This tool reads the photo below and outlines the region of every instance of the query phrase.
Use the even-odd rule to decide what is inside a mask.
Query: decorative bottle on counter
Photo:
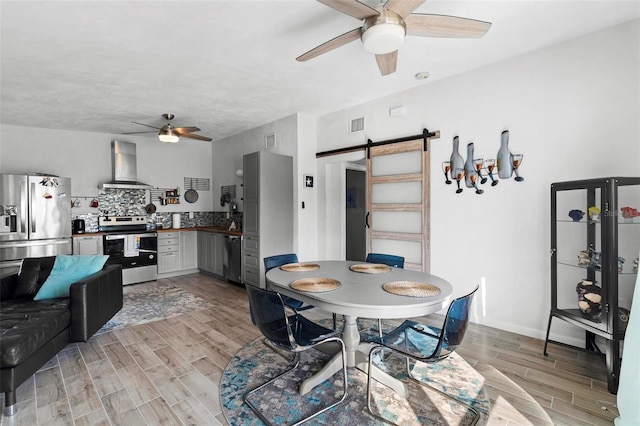
[[[465,184],[469,189],[475,186],[471,176],[478,175],[473,161],[474,151],[474,144],[470,142],[467,146],[467,158],[464,164],[465,176]]]
[[[509,179],[513,172],[512,160],[508,145],[509,139],[509,130],[504,130],[501,135],[501,145],[500,149],[497,154],[497,160],[498,176],[502,179]]]

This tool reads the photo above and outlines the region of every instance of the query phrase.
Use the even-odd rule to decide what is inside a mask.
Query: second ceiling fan
[[[480,38],[491,28],[491,23],[472,19],[445,15],[411,13],[426,1],[424,0],[389,0],[374,8],[355,0],[316,0],[333,9],[363,21],[362,26],[339,36],[314,48],[295,59],[303,62],[321,55],[344,45],[357,39],[361,39],[366,50],[375,54],[377,63],[382,75],[388,75],[396,71],[398,50],[406,35],[447,38]]]
[[[205,141],[212,141],[212,138],[195,134],[193,133],[202,130],[197,127],[189,126],[191,127],[175,127],[170,122],[175,116],[172,114],[163,114],[162,116],[168,123],[160,127],[154,126],[138,122],[132,121],[132,123],[156,129],[158,132],[158,137],[161,142],[174,143],[178,142],[180,137],[200,140]],[[155,131],[141,131],[139,132],[125,132],[121,134],[153,133]]]

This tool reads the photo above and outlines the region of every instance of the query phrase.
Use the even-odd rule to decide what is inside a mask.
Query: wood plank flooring
[[[261,336],[251,323],[245,289],[202,274],[192,274],[125,287],[125,292],[133,292],[154,286],[176,285],[210,302],[214,308],[94,336],[86,343],[70,344],[17,389],[18,412],[14,418],[1,417],[0,426],[15,425],[227,425],[219,403],[219,382],[226,364],[241,346]],[[485,377],[485,385],[492,402],[491,425],[531,424],[584,425],[611,425],[617,414],[614,395],[607,392],[605,367],[599,358],[591,354],[551,344],[548,358],[542,355],[543,341],[483,326],[472,324],[459,351],[466,361]],[[312,319],[331,318],[331,314],[313,309],[304,314]],[[435,315],[420,319],[441,326],[442,317]]]

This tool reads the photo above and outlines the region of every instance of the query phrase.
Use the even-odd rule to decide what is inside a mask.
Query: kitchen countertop
[[[201,231],[217,233],[221,233],[229,235],[238,236],[242,236],[242,230],[228,230],[227,228],[215,226],[210,226],[208,227],[197,227],[179,228],[175,228],[159,229],[155,232],[162,233],[169,232],[192,231]]]
[[[242,236],[242,230],[228,230],[227,228],[215,226],[209,226],[207,227],[199,227],[177,228],[173,228],[159,229],[155,231],[158,233],[176,232],[187,231],[203,231],[207,232],[220,233],[228,235],[238,236]],[[82,237],[101,236],[107,234],[104,232],[95,232],[93,233],[72,234],[72,237]],[[152,232],[151,230],[146,232]]]

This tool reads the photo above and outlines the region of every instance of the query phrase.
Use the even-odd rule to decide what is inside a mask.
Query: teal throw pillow
[[[57,255],[53,267],[50,274],[34,298],[36,300],[69,297],[69,289],[72,284],[84,278],[101,270],[109,256],[107,255]]]

